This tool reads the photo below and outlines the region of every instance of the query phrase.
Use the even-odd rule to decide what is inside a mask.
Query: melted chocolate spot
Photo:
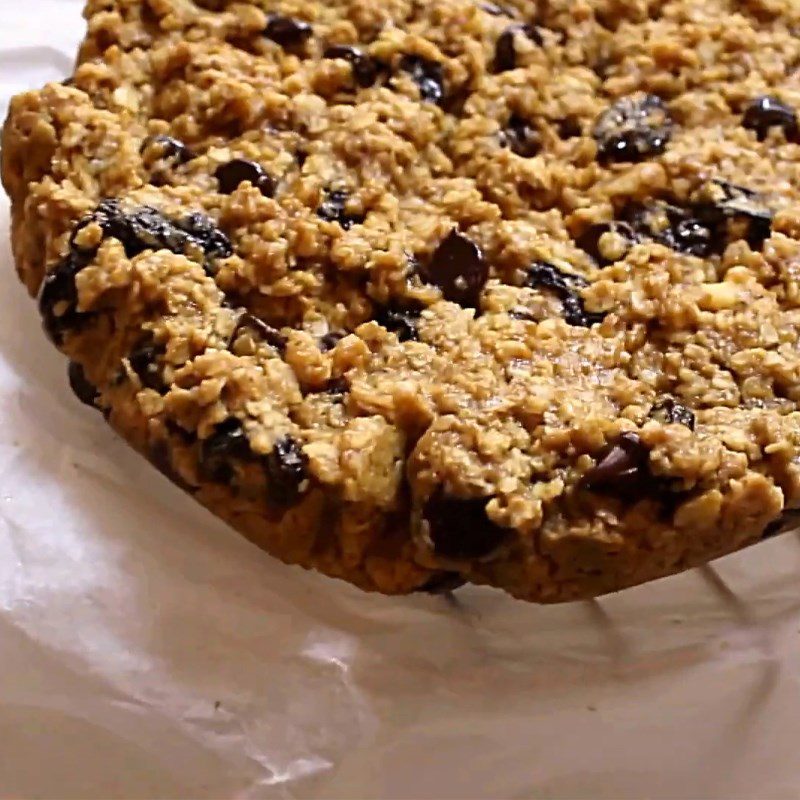
[[[76,362],[70,361],[68,368],[68,374],[69,384],[74,394],[82,403],[93,408],[97,409],[96,401],[100,395],[96,387],[88,381],[82,366]]]
[[[313,34],[312,26],[307,22],[290,17],[274,14],[268,17],[267,25],[264,32],[265,37],[288,49],[295,48],[305,43]]]
[[[336,45],[327,48],[324,53],[324,57],[330,59],[344,59],[351,64],[354,77],[359,85],[366,88],[372,86],[376,81],[379,69],[376,61],[357,47],[349,45]]]
[[[621,434],[616,442],[606,449],[595,466],[582,477],[580,484],[582,488],[597,492],[615,495],[622,497],[635,496],[653,483],[649,470],[649,452],[642,442],[638,434],[631,432],[626,432]]]
[[[498,73],[515,69],[517,64],[515,41],[516,35],[525,35],[538,46],[543,46],[543,40],[540,33],[532,24],[514,24],[505,29],[498,38],[496,45],[494,63],[494,71]]]
[[[418,87],[421,100],[439,104],[444,97],[444,73],[442,64],[416,55],[404,55],[400,62],[400,69],[408,73]]]
[[[620,99],[598,117],[593,129],[593,135],[597,143],[599,158],[604,161],[615,162],[637,162],[663,153],[672,136],[672,121],[664,103],[659,97],[650,94],[629,96]]]
[[[694,432],[695,426],[695,416],[693,412],[670,397],[661,400],[653,406],[649,414],[650,417],[664,424],[682,424]]]
[[[783,131],[787,141],[796,141],[798,137],[798,123],[796,111],[790,106],[771,96],[761,96],[752,101],[745,110],[742,121],[744,127],[755,131],[760,142],[765,139],[772,128],[779,128]]]
[[[303,451],[301,446],[293,437],[286,435],[276,442],[271,452],[266,458],[266,467],[268,479],[268,498],[273,504],[281,506],[289,506],[295,504],[299,499],[308,476],[307,468],[308,460]]]
[[[237,158],[219,166],[215,172],[215,176],[219,183],[219,191],[224,194],[232,194],[243,183],[248,182],[260,191],[262,195],[270,198],[274,195],[275,187],[275,181],[264,169],[260,164],[243,159]]]

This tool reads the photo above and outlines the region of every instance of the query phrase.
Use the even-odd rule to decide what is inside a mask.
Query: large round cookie
[[[592,596],[684,569],[756,541],[800,505],[800,126],[800,5],[794,0],[512,0],[502,6],[470,0],[249,0],[89,0],[88,31],[73,78],[14,99],[2,139],[2,175],[13,206],[13,245],[19,275],[38,302],[47,334],[69,358],[72,388],[165,473],[253,540],[282,558],[384,593],[447,589],[463,581],[495,585],[525,599],[550,602]]]

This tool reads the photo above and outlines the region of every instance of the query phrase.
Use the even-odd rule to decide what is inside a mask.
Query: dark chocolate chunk
[[[131,353],[128,359],[131,367],[140,379],[143,387],[152,389],[161,393],[165,393],[167,389],[163,379],[159,359],[164,353],[164,346],[147,343],[141,345]]]
[[[637,162],[664,152],[672,134],[672,122],[666,106],[658,96],[647,94],[637,94],[621,98],[597,118],[593,130],[593,135],[597,144],[599,157],[602,161],[619,162]]]
[[[616,442],[609,446],[600,457],[597,464],[584,474],[580,482],[582,488],[593,491],[626,497],[645,491],[653,483],[649,470],[649,452],[637,433],[623,432]]]
[[[281,353],[285,351],[287,339],[280,331],[250,313],[245,311],[240,315],[230,341],[231,345],[247,329],[255,339],[263,341]]]
[[[75,280],[77,273],[89,263],[88,259],[71,252],[63,259],[46,276],[42,284],[38,302],[45,332],[56,345],[62,344],[64,333],[77,330],[89,319],[91,315],[77,311],[77,291]]]
[[[177,164],[185,164],[197,157],[195,153],[185,144],[181,141],[173,137],[166,135],[154,135],[146,138],[141,147],[141,151],[143,154],[152,149],[158,158],[169,160]]]
[[[649,412],[649,417],[658,421],[664,424],[681,424],[693,431],[695,428],[695,417],[694,413],[671,397],[666,397],[654,405]]]
[[[631,225],[625,222],[617,221],[594,223],[576,239],[576,245],[583,250],[600,266],[607,266],[615,261],[604,256],[600,246],[600,239],[607,233],[612,233],[622,238],[626,246],[626,252],[632,246],[638,242],[640,238]]]
[[[232,194],[243,182],[248,182],[266,197],[273,197],[275,189],[275,181],[264,169],[260,164],[240,158],[236,158],[219,166],[214,173],[219,183],[219,191],[224,194]]]
[[[421,100],[439,104],[444,96],[444,73],[442,63],[426,59],[420,56],[407,54],[400,61],[400,69],[408,73],[418,87]]]
[[[334,189],[328,191],[324,200],[317,211],[318,216],[326,221],[333,222],[337,222],[344,230],[348,230],[355,224],[362,224],[365,218],[362,214],[357,214],[349,213],[345,211],[349,195],[343,190]]]
[[[423,278],[441,289],[444,299],[456,303],[466,308],[478,308],[482,290],[489,277],[489,266],[477,244],[454,229],[438,246],[424,270]]]
[[[755,131],[760,142],[764,140],[772,128],[779,128],[783,131],[787,141],[798,141],[798,121],[795,109],[773,96],[761,96],[752,101],[747,107],[743,115],[742,123],[744,127]]]
[[[461,560],[475,560],[489,557],[508,541],[513,532],[509,529],[504,528],[491,521],[486,514],[486,505],[491,498],[486,497],[470,498],[449,497],[440,490],[425,503],[422,515],[428,526],[428,535],[435,554],[446,559]]]
[[[632,205],[625,209],[622,214],[623,219],[632,227],[638,236],[651,239],[678,252],[705,258],[713,253],[719,241],[715,233],[714,226],[697,214],[695,208],[683,208],[666,203],[660,202],[642,206]]]
[[[529,268],[526,280],[526,285],[532,288],[544,288],[553,291],[562,303],[562,311],[566,322],[574,326],[589,327],[602,322],[605,316],[605,312],[590,312],[585,309],[584,302],[580,290],[588,285],[587,281],[579,275],[566,273],[558,269],[555,265],[545,262],[536,262]]]
[[[416,590],[418,592],[436,595],[449,594],[466,584],[466,580],[458,572],[442,571],[433,574],[425,583]]]
[[[347,334],[341,331],[331,331],[321,337],[320,336],[319,345],[322,352],[327,352],[333,349]]]
[[[742,221],[746,224],[745,238],[751,248],[759,251],[764,243],[771,235],[773,213],[766,205],[761,195],[753,190],[722,180],[711,181],[721,193],[722,197],[712,202],[704,202],[696,204],[695,213],[708,225],[713,229],[718,243],[718,250],[722,250],[730,237],[731,220],[735,223]]]
[[[293,437],[286,435],[276,442],[271,452],[266,458],[266,468],[268,480],[267,492],[269,500],[275,505],[288,506],[295,504],[301,495],[304,485],[308,478],[308,460],[300,445]]]
[[[74,394],[82,403],[93,408],[97,408],[95,403],[99,396],[97,388],[87,379],[83,367],[77,362],[70,361],[68,368],[68,374],[69,384]]]
[[[395,333],[401,342],[418,340],[417,322],[422,308],[414,307],[386,306],[378,310],[375,318],[378,323],[389,331]]]
[[[366,88],[373,85],[376,81],[379,69],[376,61],[356,46],[348,45],[335,45],[327,48],[324,53],[324,58],[331,59],[344,59],[351,64],[353,75],[359,85]]]
[[[252,451],[241,421],[234,417],[230,417],[216,426],[213,434],[201,442],[200,457],[199,463],[201,475],[204,479],[222,483],[230,483],[235,473],[233,462],[249,460],[253,457]]]
[[[307,22],[294,18],[276,14],[272,14],[268,18],[267,25],[264,32],[265,37],[288,49],[299,47],[309,39],[313,33],[312,26]]]
[[[570,115],[560,120],[556,121],[555,126],[561,139],[568,139],[583,136],[583,131],[580,119],[574,115]]]
[[[512,152],[521,157],[531,158],[537,155],[542,149],[541,134],[532,123],[515,113],[509,119],[504,129],[500,132],[499,139],[501,146],[509,148]]]
[[[178,220],[175,224],[180,230],[188,234],[190,242],[200,247],[205,255],[207,268],[211,268],[215,260],[227,258],[233,255],[234,250],[229,238],[218,228],[213,220],[200,212],[192,212],[182,219]]]
[[[786,509],[779,517],[769,523],[765,528],[761,538],[766,539],[796,529],[800,523],[800,510],[796,509]]]
[[[540,33],[533,25],[520,23],[509,26],[500,35],[496,43],[494,62],[494,72],[502,72],[515,69],[517,64],[516,58],[515,37],[519,35],[525,35],[538,46],[543,46],[543,40]]]

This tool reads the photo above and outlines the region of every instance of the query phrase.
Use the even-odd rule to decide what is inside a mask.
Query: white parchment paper
[[[0,797],[393,798],[800,798],[800,539],[792,533],[697,571],[590,603],[535,608],[483,589],[462,591],[455,601],[427,596],[393,599],[365,595],[347,586],[276,563],[198,507],[133,453],[67,391],[64,360],[44,341],[33,304],[15,280],[7,241],[8,209],[0,205],[0,634]],[[81,0],[0,0],[0,114],[12,93],[67,75],[82,29]]]

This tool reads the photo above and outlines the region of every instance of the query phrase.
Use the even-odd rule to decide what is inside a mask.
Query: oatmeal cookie
[[[703,563],[775,532],[800,501],[800,4],[793,0],[503,0],[503,4],[464,0],[88,0],[88,29],[72,78],[14,98],[2,138],[2,179],[12,202],[12,240],[18,275],[37,300],[47,335],[69,359],[69,385],[139,451],[199,501],[277,557],[380,592],[447,591],[464,582],[496,586],[527,600],[550,602],[595,596]]]

